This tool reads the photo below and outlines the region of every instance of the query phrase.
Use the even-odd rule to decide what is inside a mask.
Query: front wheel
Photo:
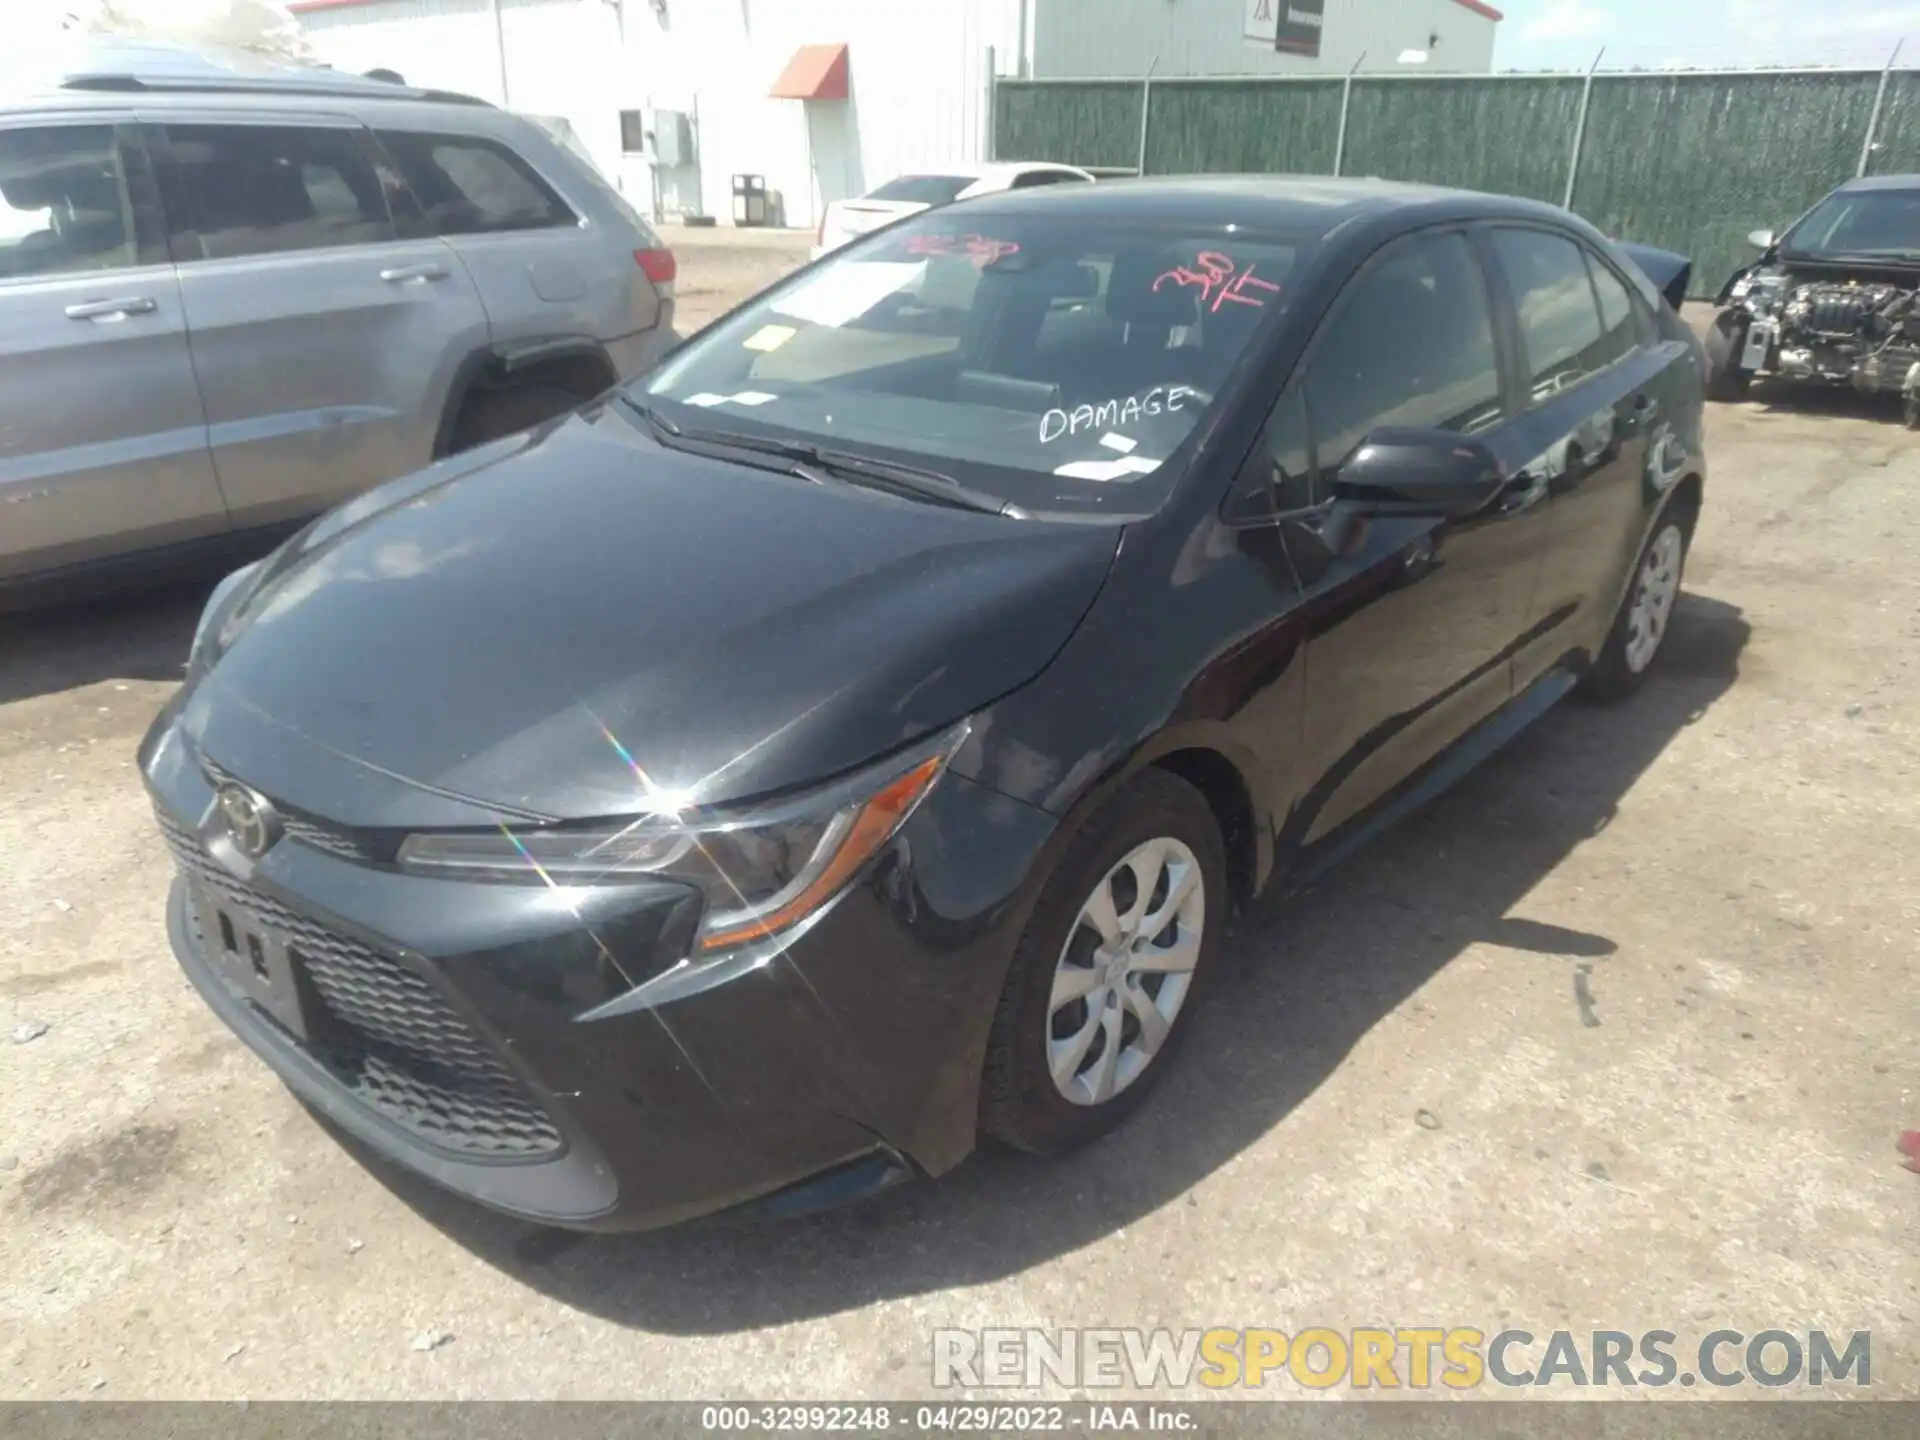
[[[1128,785],[1077,835],[1050,878],[1015,953],[990,1036],[982,1089],[981,1128],[1014,1147],[1041,1154],[1062,1154],[1109,1131],[1137,1106],[1165,1069],[1187,1022],[1224,924],[1228,902],[1224,845],[1211,809],[1199,792],[1172,774],[1149,769]]]
[[[1681,518],[1669,512],[1660,517],[1636,564],[1634,576],[1608,638],[1597,660],[1582,678],[1581,689],[1590,698],[1612,701],[1625,698],[1640,687],[1661,649],[1679,596],[1690,537]]]
[[[1754,373],[1740,368],[1749,328],[1736,311],[1723,311],[1715,319],[1704,340],[1708,363],[1706,393],[1710,400],[1728,402],[1743,400],[1750,388]]]

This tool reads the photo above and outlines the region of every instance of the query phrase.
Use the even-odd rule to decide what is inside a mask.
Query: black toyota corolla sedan
[[[983,1136],[1057,1153],[1114,1126],[1173,1062],[1233,908],[1316,869],[1456,776],[1572,689],[1623,697],[1658,656],[1702,500],[1702,351],[1640,263],[1556,208],[1382,183],[1217,178],[1011,193],[913,218],[834,252],[705,330],[651,376],[543,429],[449,460],[335,510],[213,595],[182,688],[145,741],[140,764],[180,872],[167,907],[173,949],[205,1000],[311,1106],[382,1155],[500,1211],[580,1229],[646,1227],[744,1203],[793,1212],[953,1168]]]

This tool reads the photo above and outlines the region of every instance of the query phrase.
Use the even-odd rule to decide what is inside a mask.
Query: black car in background
[[[714,324],[648,378],[562,421],[438,465],[334,511],[211,598],[182,688],[145,740],[139,761],[180,872],[167,906],[173,948],[203,997],[312,1106],[385,1156],[501,1211],[581,1229],[650,1226],[749,1201],[793,1211],[954,1167],[984,1133],[1037,1152],[1061,1152],[1115,1125],[1161,1075],[1211,974],[1227,914],[1269,888],[1298,881],[1460,775],[1572,689],[1617,699],[1641,684],[1660,649],[1703,498],[1701,347],[1644,273],[1584,223],[1546,205],[1383,183],[1209,178],[1011,193],[913,218],[837,251]]]
[[[1907,425],[1920,429],[1920,175],[1895,175],[1854,180],[1832,192],[1781,236],[1758,230],[1749,239],[1764,252],[1758,261],[1734,274],[1716,300],[1721,309],[1706,340],[1710,367],[1709,398],[1734,401],[1745,395],[1756,375],[1847,386],[1869,393],[1902,395]]]

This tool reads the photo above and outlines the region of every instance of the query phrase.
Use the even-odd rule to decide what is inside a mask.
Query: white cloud
[[[1519,27],[1520,39],[1531,42],[1551,42],[1595,40],[1615,32],[1617,20],[1611,9],[1592,0],[1551,0],[1539,12],[1523,21]]]

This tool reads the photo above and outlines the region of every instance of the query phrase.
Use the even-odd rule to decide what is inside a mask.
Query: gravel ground
[[[1303,898],[1247,918],[1175,1074],[1127,1130],[1066,1164],[984,1152],[951,1176],[851,1210],[778,1226],[720,1220],[649,1236],[586,1240],[501,1221],[361,1163],[328,1136],[196,999],[169,956],[160,915],[169,869],[130,761],[139,736],[176,682],[202,588],[12,619],[0,633],[0,1395],[16,1397],[837,1397],[927,1394],[932,1327],[999,1325],[1455,1326],[1678,1331],[1685,1343],[1717,1328],[1872,1330],[1874,1395],[1920,1397],[1920,1179],[1897,1168],[1894,1135],[1919,1123],[1916,826],[1920,821],[1920,444],[1857,403],[1769,403],[1714,409],[1708,508],[1659,676],[1624,709],[1562,708],[1468,781]],[[803,256],[806,236],[732,236],[676,232],[685,328]]]

